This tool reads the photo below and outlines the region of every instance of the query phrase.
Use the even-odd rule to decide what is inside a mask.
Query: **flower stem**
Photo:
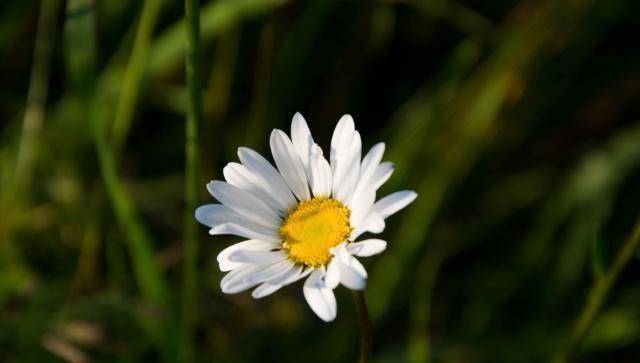
[[[634,255],[638,248],[640,241],[640,216],[639,216],[631,233],[618,253],[611,267],[603,276],[598,279],[592,287],[588,295],[587,300],[574,326],[566,348],[555,356],[552,362],[557,363],[564,363],[571,360],[600,310],[609,293],[615,284],[621,272]]]
[[[372,326],[367,307],[363,291],[357,291],[353,290],[352,295],[355,303],[358,316],[360,332],[360,350],[358,362],[361,363],[366,363],[370,362],[373,344]]]

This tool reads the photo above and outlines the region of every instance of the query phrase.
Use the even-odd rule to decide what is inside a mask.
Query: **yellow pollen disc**
[[[349,223],[349,210],[338,201],[328,198],[314,198],[314,199],[302,202],[288,214],[280,230],[283,241],[283,248],[288,252],[290,259],[297,263],[316,267],[327,264],[331,258],[330,249],[345,241],[351,231]]]

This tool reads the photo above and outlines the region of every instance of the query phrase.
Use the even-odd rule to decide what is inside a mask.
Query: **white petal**
[[[382,218],[386,218],[391,215],[395,213],[409,204],[414,201],[418,194],[413,191],[408,191],[399,191],[391,194],[381,199],[374,204],[373,209],[375,212],[379,214]]]
[[[258,283],[246,281],[247,277],[259,272],[270,266],[249,264],[233,270],[225,275],[222,279],[220,283],[221,288],[224,293],[231,294],[237,293],[251,288]]]
[[[378,165],[370,179],[370,184],[373,189],[376,190],[386,182],[390,177],[394,171],[394,167],[392,162],[383,162]]]
[[[337,260],[340,271],[340,283],[346,287],[353,290],[365,290],[367,279],[367,273],[361,263],[348,252],[344,243],[331,249],[335,256],[334,260]]]
[[[382,252],[386,249],[387,242],[383,240],[379,239],[368,239],[362,241],[350,243],[346,246],[347,250],[353,255],[361,257],[367,257],[378,254]]]
[[[350,235],[349,240],[353,241],[365,232],[380,233],[384,230],[385,226],[385,222],[383,218],[379,214],[372,211],[356,226]]]
[[[314,269],[313,267],[306,267],[295,265],[295,273],[290,274],[287,278],[283,276],[267,281],[269,283],[274,284],[278,284],[284,286],[295,282],[309,275]]]
[[[232,245],[226,248],[219,253],[217,257],[218,264],[221,271],[229,271],[241,266],[244,265],[243,263],[233,262],[229,260],[229,255],[234,252],[238,250],[253,251],[268,251],[275,248],[279,248],[282,244],[278,243],[256,240],[248,240],[241,242]]]
[[[265,241],[270,242],[281,242],[281,237],[276,234],[264,234],[251,229],[244,226],[233,223],[225,223],[223,224],[217,225],[211,228],[209,232],[210,235],[223,235],[227,234],[234,235],[251,239],[256,239]]]
[[[233,223],[242,224],[246,222],[250,222],[251,221],[225,205],[219,204],[207,204],[197,208],[195,212],[195,217],[198,222],[206,226],[211,227],[219,224],[232,222]]]
[[[316,315],[326,322],[329,322],[334,320],[337,314],[337,304],[333,290],[324,286],[324,282],[322,280],[324,273],[323,269],[315,269],[307,279],[305,282],[303,289],[303,293],[307,302]]]
[[[263,270],[246,277],[245,279],[248,283],[252,283],[256,284],[264,282],[277,277],[286,272],[293,264],[293,262],[287,259],[273,264],[268,264],[269,267]]]
[[[360,170],[361,152],[361,140],[358,131],[353,131],[349,137],[348,143],[340,145],[335,151],[335,171],[332,167],[333,174],[332,193],[334,198],[348,205],[352,193],[356,186]]]
[[[196,219],[201,223],[209,227],[214,227],[222,224],[231,223],[243,226],[259,234],[273,236],[279,235],[278,228],[273,227],[269,227],[259,224],[240,214],[225,205],[217,204],[209,204],[197,208],[195,212]]]
[[[293,194],[282,178],[279,172],[263,157],[258,153],[251,149],[244,147],[238,148],[238,156],[244,166],[256,176],[266,188],[266,192],[271,195],[279,204],[284,211],[297,205],[297,202]]]
[[[350,158],[349,152],[353,143],[354,135],[356,133],[354,123],[352,117],[349,115],[343,115],[337,124],[332,136],[330,154],[330,164],[333,176],[332,187],[332,191],[333,197],[343,201],[337,196],[343,197],[342,193],[338,193],[338,186],[342,183],[341,189],[345,190],[344,181],[345,176],[348,172],[347,165]]]
[[[266,250],[268,251],[256,251],[246,250],[241,249],[233,252],[228,257],[230,261],[234,262],[247,263],[266,264],[270,264],[282,261],[282,260],[287,259],[287,254],[283,251],[279,250],[277,251]]]
[[[331,141],[331,148],[330,159],[332,171],[335,171],[336,167],[337,157],[337,152],[349,143],[351,135],[355,130],[355,126],[352,117],[347,114],[341,117],[336,126],[333,133]]]
[[[366,272],[363,267],[358,260],[351,256],[351,260],[349,265],[339,263],[340,271],[340,283],[346,287],[353,290],[361,291],[365,289],[367,281],[367,277]]]
[[[298,111],[292,119],[291,128],[291,140],[296,151],[308,175],[309,165],[309,159],[312,145],[314,144],[312,136],[308,126],[303,116]]]
[[[291,280],[300,275],[303,270],[303,266],[297,265],[290,263],[287,269],[283,273],[279,275],[266,280],[268,283],[276,285],[285,285],[287,281]]]
[[[257,177],[252,173],[242,164],[231,162],[226,165],[223,169],[223,174],[226,181],[230,184],[247,191],[256,196],[280,214],[284,215],[285,210],[283,210],[281,204],[276,201],[272,195],[267,192],[268,188],[262,184],[262,180]]]
[[[353,192],[353,195],[350,204],[352,204],[355,198],[368,190],[373,190],[373,193],[378,189],[373,187],[372,181],[374,174],[380,163],[385,149],[385,144],[381,142],[373,146],[363,159],[361,165],[358,182]]]
[[[299,200],[306,200],[310,199],[310,195],[304,167],[289,138],[283,131],[277,129],[272,131],[270,139],[270,144],[273,157],[278,168],[285,181]]]
[[[253,290],[251,296],[255,299],[259,299],[267,296],[275,292],[280,289],[283,285],[273,285],[266,282],[260,285]]]
[[[331,195],[332,181],[332,173],[330,165],[324,157],[321,148],[315,144],[312,147],[312,152],[310,158],[310,180],[309,180],[314,197],[328,197]]]
[[[374,204],[376,195],[375,190],[368,188],[357,192],[353,196],[349,207],[351,211],[350,220],[350,224],[353,226],[358,226],[362,220],[366,217],[372,208]]]
[[[306,269],[301,266],[295,266],[293,269],[278,277],[265,282],[257,287],[252,293],[252,298],[258,299],[266,296],[278,290],[282,287],[286,285],[290,284],[298,280],[307,276],[313,269],[311,268],[306,268]]]
[[[271,208],[264,202],[247,191],[241,189],[228,183],[220,181],[213,181],[206,185],[212,195],[223,204],[227,206],[242,215],[257,223],[270,227],[279,228],[282,223],[282,220],[278,213]]]
[[[380,163],[382,159],[385,149],[385,143],[381,142],[374,145],[367,153],[362,160],[361,167],[361,174],[360,172],[361,179],[366,176],[372,175],[376,168]]]
[[[309,275],[314,269],[313,267],[303,267],[298,274],[290,276],[289,278],[284,281],[281,282],[281,285],[285,286],[286,285],[291,284]]]
[[[326,287],[332,289],[336,288],[340,282],[340,269],[338,265],[339,263],[336,258],[333,258],[327,267],[327,271],[324,280]]]

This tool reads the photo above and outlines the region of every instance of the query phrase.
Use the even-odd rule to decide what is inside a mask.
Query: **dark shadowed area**
[[[379,141],[386,142],[385,160],[395,163],[395,172],[379,196],[401,189],[417,190],[416,202],[389,219],[381,238],[389,242],[385,253],[362,260],[369,274],[366,296],[374,328],[374,363],[454,363],[630,363],[640,361],[640,223],[640,2],[633,0],[550,0],[528,1],[431,0],[316,1],[274,0],[202,0],[200,12],[203,114],[199,137],[198,205],[213,202],[205,187],[207,180],[222,179],[222,167],[237,159],[236,148],[245,145],[269,156],[269,134],[274,127],[288,131],[293,113],[301,111],[326,154],[336,122],[345,112],[353,116],[366,150]],[[301,281],[258,301],[248,293],[222,294],[216,254],[241,238],[208,235],[206,226],[197,225],[197,237],[187,244],[193,211],[184,187],[196,165],[185,164],[185,122],[191,99],[185,69],[186,38],[183,1],[4,0],[0,8],[0,363],[54,362],[355,362],[358,355],[358,323],[350,292],[337,287],[338,317],[332,324],[320,321],[304,302]]]

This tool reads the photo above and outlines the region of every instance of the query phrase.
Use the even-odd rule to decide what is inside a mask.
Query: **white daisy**
[[[221,271],[229,271],[221,281],[221,291],[231,294],[254,288],[252,295],[256,299],[264,297],[287,285],[306,277],[303,289],[306,300],[313,311],[324,321],[333,321],[338,313],[333,290],[340,284],[354,290],[364,290],[367,280],[367,271],[354,256],[365,257],[381,253],[386,247],[386,242],[379,239],[367,239],[355,242],[364,232],[381,233],[385,226],[385,219],[411,203],[418,195],[412,191],[401,191],[390,194],[376,202],[376,191],[393,173],[393,164],[381,161],[385,147],[384,143],[377,144],[361,159],[361,139],[351,116],[345,114],[337,124],[331,142],[330,162],[326,160],[320,147],[314,142],[306,122],[300,113],[295,113],[291,126],[291,138],[281,130],[273,130],[270,139],[271,150],[277,168],[254,150],[242,147],[238,151],[240,163],[230,162],[223,170],[226,181],[211,181],[206,188],[221,204],[202,205],[195,212],[196,220],[211,228],[210,235],[228,234],[237,235],[249,239],[224,249],[217,257]]]

